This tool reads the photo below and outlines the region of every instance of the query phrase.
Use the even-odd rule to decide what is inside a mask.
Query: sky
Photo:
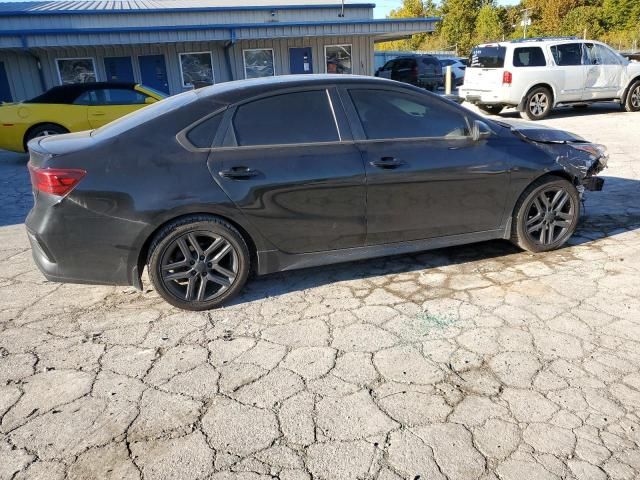
[[[402,0],[371,0],[371,3],[375,3],[376,7],[374,13],[375,18],[385,18],[391,10],[398,7],[402,4]],[[519,2],[519,0],[498,0],[497,4],[504,5],[511,5],[515,4]]]

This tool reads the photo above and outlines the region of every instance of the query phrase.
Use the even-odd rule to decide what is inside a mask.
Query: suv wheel
[[[478,104],[477,107],[484,113],[490,115],[497,115],[504,109],[503,105],[496,105]]]
[[[628,112],[635,112],[640,111],[640,79],[632,84],[630,88],[625,101],[624,108]]]
[[[536,253],[557,249],[565,243],[575,231],[580,215],[580,198],[576,187],[568,180],[552,176],[548,176],[539,179],[532,183],[522,194],[514,210],[511,241],[522,249]]]
[[[524,104],[524,110],[520,113],[522,118],[530,120],[539,120],[545,118],[550,113],[552,106],[552,96],[550,91],[544,87],[533,88],[527,95]]]
[[[150,279],[156,290],[167,302],[181,309],[199,311],[214,308],[236,295],[244,286],[249,272],[250,258],[248,247],[240,233],[231,225],[216,217],[199,215],[182,218],[170,223],[159,232],[151,245],[148,266]]]

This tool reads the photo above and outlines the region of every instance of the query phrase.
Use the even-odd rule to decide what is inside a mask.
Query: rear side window
[[[513,58],[513,65],[516,67],[533,67],[546,66],[546,62],[544,54],[540,47],[523,47],[514,49]]]
[[[506,48],[501,46],[484,46],[480,47],[476,47],[472,49],[469,59],[469,66],[473,68],[503,68],[506,52]]]
[[[338,141],[339,137],[335,120],[326,90],[316,90],[278,95],[258,100],[239,106],[235,114],[233,122],[237,144],[243,146],[309,143]]]
[[[556,65],[561,66],[569,66],[582,65],[582,45],[579,43],[566,43],[568,44],[555,45],[550,48]]]
[[[355,106],[367,139],[378,139],[438,137],[458,137],[468,135],[468,129],[466,120],[463,114],[443,104],[394,91],[356,89],[349,92]]]
[[[187,134],[187,138],[192,145],[199,148],[210,148],[212,144],[223,117],[223,112],[213,116],[192,128]]]
[[[100,89],[88,90],[81,94],[74,102],[74,104],[81,105],[127,105],[144,104],[147,96],[140,92],[130,89],[113,88],[109,89]]]
[[[426,57],[422,59],[423,64],[430,65],[439,65],[439,63],[437,59],[435,58]]]

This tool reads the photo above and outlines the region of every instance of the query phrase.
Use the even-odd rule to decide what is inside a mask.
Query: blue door
[[[4,64],[4,62],[0,62],[0,102],[12,102],[13,100],[8,80]]]
[[[107,81],[134,82],[134,78],[131,57],[106,57],[104,60]]]
[[[165,59],[163,55],[147,55],[138,57],[141,74],[141,82],[142,84],[163,92],[170,94],[167,77],[167,73]]]
[[[312,50],[311,47],[305,47],[301,48],[289,48],[290,58],[290,74],[313,74]]]

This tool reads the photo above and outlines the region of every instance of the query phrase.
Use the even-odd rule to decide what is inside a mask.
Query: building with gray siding
[[[103,1],[58,0],[0,4],[0,100],[17,101],[29,98],[61,83],[114,80],[138,82],[170,94],[209,84],[246,78],[295,73],[336,73],[372,75],[374,43],[408,37],[413,34],[433,31],[438,18],[400,19],[373,19],[373,3],[333,0],[110,0]]]

